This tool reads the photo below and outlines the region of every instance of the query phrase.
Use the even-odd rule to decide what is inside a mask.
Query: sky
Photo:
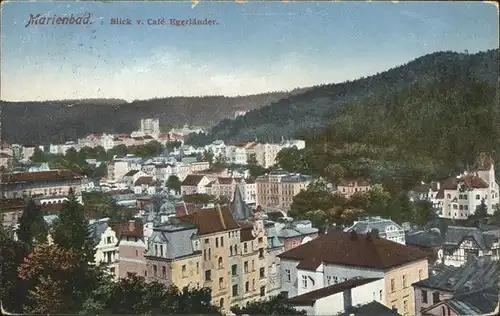
[[[75,99],[86,98],[118,98],[128,100],[175,96],[222,95],[230,96],[254,94],[271,91],[282,91],[326,83],[335,83],[371,75],[408,62],[417,57],[438,51],[477,52],[499,47],[498,8],[492,4],[477,2],[311,2],[248,2],[246,3],[201,1],[193,8],[189,2],[98,2],[90,1],[68,2],[2,2],[1,7],[1,99],[11,101]],[[52,17],[77,16],[90,13],[90,25],[26,25],[31,14]],[[216,25],[174,26],[168,24],[170,19],[184,20],[189,18],[216,20]],[[133,25],[111,25],[111,18],[130,18]],[[147,19],[165,19],[166,25],[148,25]],[[138,18],[145,24],[137,24]]]

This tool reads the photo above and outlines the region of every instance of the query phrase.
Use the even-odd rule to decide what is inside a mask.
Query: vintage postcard
[[[240,315],[402,315],[406,316],[499,315],[500,189],[499,11],[497,2],[213,1],[188,1],[2,1],[1,6],[0,172],[1,250],[1,309],[3,314]]]

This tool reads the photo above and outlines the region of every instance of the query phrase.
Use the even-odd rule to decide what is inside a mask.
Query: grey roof
[[[170,221],[154,228],[151,236],[148,240],[149,245],[148,249],[147,256],[155,256],[155,249],[154,244],[167,244],[167,249],[164,258],[172,260],[173,259],[184,257],[193,254],[194,252],[192,241],[193,236],[197,234],[197,227],[180,221]]]
[[[361,316],[375,316],[373,315],[382,316],[401,316],[397,312],[376,301],[371,302],[366,304],[355,306],[350,308],[346,311],[336,315],[339,316],[348,316],[352,315]]]
[[[103,233],[105,232],[109,225],[108,224],[109,218],[103,218],[105,219],[100,219],[89,223],[89,229],[95,242],[99,242]]]
[[[231,212],[235,220],[245,220],[251,217],[252,215],[252,211],[250,207],[246,204],[243,198],[242,189],[242,185],[238,184],[236,187],[234,195],[233,200],[230,205]]]
[[[498,304],[499,292],[497,286],[494,286],[474,292],[464,294],[456,296],[448,300],[446,300],[446,304],[452,308],[460,315],[482,315],[493,312]]]
[[[486,257],[484,257],[467,262],[466,264],[460,267],[447,266],[435,274],[429,273],[429,278],[415,283],[414,286],[431,288],[458,294],[465,293],[491,286],[496,286],[500,275],[500,270],[498,262],[493,261]]]
[[[391,220],[378,217],[367,217],[361,219],[353,225],[344,231],[355,231],[359,234],[366,234],[370,232],[375,229],[378,230],[380,236],[386,236],[386,229],[391,226],[395,227],[399,230],[403,230],[402,227]]]
[[[294,237],[303,236],[311,234],[318,233],[318,228],[310,227],[287,227],[278,232],[278,237],[283,238],[289,238]]]
[[[183,157],[181,160],[182,163],[186,164],[195,163],[197,162],[197,158],[195,157]]]
[[[439,230],[433,230],[426,231],[420,230],[422,231],[412,231],[406,232],[405,236],[406,244],[409,245],[428,247],[440,247],[443,243],[443,238],[442,238]]]
[[[478,245],[482,249],[490,249],[494,241],[498,240],[500,235],[500,230],[497,229],[495,230],[484,231],[478,228],[472,227],[449,226],[446,231],[444,243],[444,248],[453,248],[458,247],[463,240],[468,237],[473,239]]]
[[[272,249],[276,248],[280,248],[284,246],[284,243],[278,238],[278,234],[275,227],[274,223],[270,222],[266,222],[265,225],[267,235],[268,247],[268,248]]]
[[[176,213],[176,209],[173,203],[167,200],[160,206],[160,213],[167,214],[174,214]]]

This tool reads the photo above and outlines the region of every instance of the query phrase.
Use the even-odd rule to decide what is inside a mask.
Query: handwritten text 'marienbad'
[[[71,14],[68,16],[48,16],[39,14],[33,15],[35,14],[30,14],[29,19],[25,27],[32,25],[85,25],[92,24],[92,21],[90,19],[91,15],[90,13],[86,13],[82,15],[77,15]]]

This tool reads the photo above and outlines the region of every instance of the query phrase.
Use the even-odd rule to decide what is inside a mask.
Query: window
[[[446,311],[444,306],[442,306],[442,316],[446,316]]]
[[[204,260],[207,260],[208,259],[207,255],[207,251],[205,248],[203,252],[204,256]]]
[[[302,286],[303,288],[307,288],[307,276],[303,275],[302,278]]]
[[[218,260],[218,265],[219,269],[222,269],[223,267],[223,261],[222,257],[219,257]]]
[[[186,265],[182,265],[182,276],[183,278],[187,277],[187,269]]]
[[[476,195],[476,200],[480,200],[480,195]]]
[[[254,292],[256,288],[255,283],[255,279],[253,279],[252,282],[252,289]]]
[[[391,292],[394,292],[395,290],[395,280],[393,279],[391,279]]]
[[[112,243],[112,237],[107,237],[107,239],[106,243],[108,244]]]
[[[211,260],[211,250],[209,247],[208,252],[208,259]]]
[[[196,273],[199,274],[199,262],[196,262]]]
[[[403,277],[403,288],[406,288],[407,286],[407,280],[406,275],[403,275],[402,279]]]
[[[224,288],[223,279],[221,276],[219,279],[219,289],[223,289]]]
[[[383,292],[381,289],[379,292],[379,301],[383,301]]]
[[[237,274],[237,265],[235,264],[233,264],[231,268],[231,272],[232,276],[236,276]]]
[[[155,256],[158,256],[158,245],[156,245],[154,246],[155,250]]]
[[[440,302],[439,292],[435,292],[432,294],[433,300],[433,304],[435,304],[439,302]]]
[[[248,263],[246,260],[244,263],[244,272],[247,273],[248,273]]]
[[[224,238],[222,237],[220,237],[220,246],[223,247],[224,247]]]
[[[219,238],[215,238],[216,249],[217,248],[219,247]]]
[[[153,276],[156,277],[157,275],[157,266],[155,265],[153,265]]]
[[[264,258],[264,250],[265,249],[261,248],[259,250],[259,258],[262,259]]]
[[[205,281],[211,281],[211,270],[206,270],[205,273]]]
[[[265,291],[265,286],[261,286],[260,289],[260,297],[264,297],[265,295],[266,289]]]
[[[429,303],[428,302],[427,292],[426,290],[422,290],[421,292],[422,302],[425,304]]]
[[[252,271],[255,271],[255,262],[256,261],[252,260]]]
[[[164,249],[163,245],[160,245],[160,256],[163,257],[164,257]]]
[[[235,283],[232,287],[232,296],[234,297],[238,296],[238,285],[236,284]]]
[[[238,248],[236,244],[234,247],[234,254],[237,255],[238,255]]]
[[[332,277],[331,276],[327,276],[327,285],[331,285]]]
[[[332,278],[334,279],[334,283],[337,284],[338,282],[338,278],[339,277],[335,276]]]
[[[263,278],[265,278],[265,268],[263,267],[260,268],[260,273],[259,273],[260,275],[261,280]]]
[[[291,280],[291,271],[288,269],[286,269],[285,272],[285,280],[288,282],[292,281]]]
[[[248,280],[245,284],[245,292],[249,292],[249,283]]]
[[[166,267],[164,266],[162,266],[162,277],[165,278],[167,277]]]
[[[130,278],[134,276],[135,275],[137,274],[131,272],[127,272],[127,278]]]
[[[233,256],[233,248],[234,247],[230,246],[230,256]]]
[[[205,244],[208,244],[209,243],[209,239],[207,238],[204,240]]]
[[[248,251],[248,247],[246,241],[244,244],[244,253],[247,253]]]
[[[258,243],[262,243],[263,242],[263,238],[261,237],[258,238]]]

